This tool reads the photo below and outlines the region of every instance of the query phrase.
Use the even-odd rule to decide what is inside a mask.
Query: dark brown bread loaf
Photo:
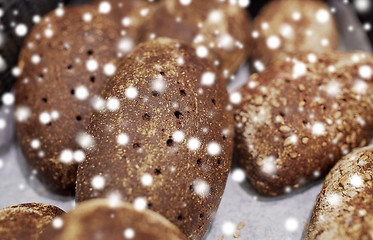
[[[0,238],[3,240],[21,240],[25,239],[30,240],[39,240],[38,236],[44,229],[52,220],[54,218],[64,213],[61,209],[52,205],[45,204],[39,203],[26,203],[28,204],[23,204],[12,206],[6,208],[0,209]]]
[[[246,85],[237,92],[231,95],[231,99],[236,105],[235,119],[236,123],[236,146],[239,163],[245,168],[248,178],[256,190],[265,195],[278,195],[312,181],[328,172],[333,165],[344,155],[354,148],[368,144],[373,136],[373,77],[372,73],[373,63],[373,58],[370,53],[357,53],[304,54],[296,58],[277,63],[260,74],[253,74]]]
[[[1,27],[0,32],[0,106],[1,104],[1,97],[4,92],[10,91],[13,85],[15,78],[12,73],[12,70],[17,64],[18,55],[24,40],[32,27],[35,23],[36,16],[42,16],[55,8],[64,2],[63,0],[39,0],[35,1],[17,0],[0,0],[1,13],[0,18]]]
[[[251,49],[250,41],[251,27],[250,19],[245,9],[240,6],[236,3],[231,3],[227,1],[223,2],[219,0],[206,0],[200,1],[196,0],[190,1],[167,0],[159,2],[159,6],[151,17],[143,26],[143,40],[147,40],[154,37],[168,37],[181,40],[194,45],[199,51],[200,55],[210,57],[218,66],[227,78],[236,71],[241,64],[245,61],[249,54]]]
[[[315,0],[274,0],[263,8],[255,20],[254,26],[254,30],[252,34],[253,40],[253,49],[252,60],[258,71],[260,71],[274,61],[277,57],[282,58],[289,54],[309,51],[320,52],[325,52],[338,49],[338,31],[333,15],[326,4],[321,1]]]
[[[372,182],[373,172],[373,145],[365,148],[355,150],[354,152],[346,156],[340,161],[334,167],[327,176],[314,208],[307,234],[306,240],[332,240],[337,239],[352,240],[359,239],[366,240],[371,239],[373,230],[373,186]]]
[[[228,97],[223,78],[217,72],[216,68],[206,59],[197,57],[193,48],[183,43],[165,38],[161,38],[139,45],[123,63],[120,70],[108,84],[103,93],[107,106],[106,110],[93,114],[88,130],[95,142],[95,146],[87,155],[86,161],[78,168],[76,200],[79,202],[98,197],[107,197],[114,193],[119,193],[126,202],[145,202],[145,206],[163,215],[177,226],[191,239],[200,239],[207,230],[216,212],[222,196],[230,167],[233,147],[233,119],[231,112],[227,111]]]
[[[55,222],[45,229],[44,233],[40,236],[40,240],[85,240],[100,239],[121,240],[125,239],[138,240],[185,240],[186,238],[179,229],[162,216],[149,210],[141,211],[134,208],[131,204],[105,200],[101,199],[96,199],[77,205],[76,209],[64,215]]]
[[[151,21],[151,17],[153,13],[158,5],[158,1],[138,0],[95,0],[90,3],[97,8],[99,12],[106,16],[111,18],[114,22],[122,27],[124,34],[124,38],[134,46],[138,44],[141,40],[139,28],[143,25],[145,21]]]
[[[105,85],[109,76],[114,73],[119,54],[126,55],[117,47],[121,40],[120,29],[114,22],[98,13],[94,7],[86,7],[73,7],[65,8],[58,15],[54,12],[47,15],[32,31],[25,44],[20,55],[19,66],[22,72],[16,85],[16,107],[15,112],[17,123],[17,137],[30,169],[37,171],[37,176],[49,190],[62,194],[74,195],[75,190],[75,184],[77,164],[84,160],[84,154],[76,141],[80,132],[84,132],[94,108],[95,96],[101,92]]]

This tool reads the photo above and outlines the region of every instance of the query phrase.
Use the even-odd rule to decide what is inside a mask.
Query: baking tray
[[[233,171],[229,176],[225,192],[215,219],[209,232],[206,236],[205,240],[235,239],[254,240],[285,240],[302,239],[304,228],[307,223],[317,196],[322,186],[322,179],[312,185],[282,197],[268,198],[258,196],[246,181],[242,182],[242,172],[233,164]],[[12,114],[7,114],[13,110],[8,107],[1,107],[0,112],[0,118],[7,116],[9,129],[0,133],[0,170],[0,208],[12,205],[29,202],[41,202],[55,205],[66,211],[73,209],[75,205],[73,198],[63,198],[49,193],[45,190],[32,173],[27,170],[24,160],[15,142],[11,141],[13,134],[13,125]],[[335,10],[335,14],[340,32],[341,50],[359,50],[371,52],[371,47],[363,29],[350,5],[340,0],[334,0],[329,3]],[[248,64],[244,64],[233,81],[228,85],[228,90],[232,92],[245,83],[249,75]],[[11,145],[5,153],[4,148],[11,142]],[[349,30],[351,25],[354,31]]]

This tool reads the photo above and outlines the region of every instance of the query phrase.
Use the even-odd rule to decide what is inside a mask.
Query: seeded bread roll
[[[322,2],[317,0],[274,0],[263,8],[255,20],[254,29],[252,33],[253,41],[253,49],[252,60],[257,70],[260,71],[274,61],[277,57],[282,58],[285,56],[295,54],[302,52],[312,51],[320,53],[338,49],[338,32],[333,14],[330,11],[328,6]]]
[[[123,62],[121,69],[108,84],[103,93],[106,103],[106,108],[93,114],[88,129],[88,135],[95,144],[87,154],[87,158],[78,169],[76,200],[80,202],[99,197],[109,197],[114,193],[118,193],[124,201],[142,205],[161,214],[177,226],[190,239],[201,239],[211,224],[223,194],[230,166],[233,147],[233,115],[226,109],[228,102],[228,96],[224,80],[212,63],[203,58],[197,57],[193,48],[186,44],[166,38],[159,38],[139,45]]]
[[[197,53],[202,57],[208,57],[216,63],[226,78],[233,74],[246,59],[251,51],[250,38],[251,26],[250,19],[245,9],[236,3],[223,2],[219,0],[208,0],[200,1],[196,0],[190,1],[170,0],[166,0],[160,2],[158,7],[152,16],[143,26],[143,40],[147,40],[154,37],[168,37],[181,40],[194,45],[197,49]]]
[[[162,216],[149,210],[141,211],[134,208],[131,204],[114,201],[110,201],[101,199],[96,199],[80,204],[72,211],[57,219],[45,229],[45,232],[40,236],[40,240],[85,240],[100,239],[121,240],[125,239],[140,240],[185,240],[186,238],[179,229]]]
[[[231,101],[235,103],[236,137],[236,147],[238,155],[238,161],[246,171],[248,179],[259,193],[272,196],[284,193],[314,180],[327,173],[334,164],[344,155],[355,148],[367,145],[373,136],[373,85],[372,78],[373,58],[370,53],[357,53],[304,54],[287,62],[277,63],[260,74],[253,74],[247,83],[238,91],[231,95]]]
[[[37,171],[37,176],[48,189],[59,194],[73,195],[75,191],[76,170],[78,163],[83,161],[85,156],[83,151],[84,143],[79,145],[81,138],[80,132],[84,132],[93,109],[92,103],[100,102],[100,98],[95,96],[101,92],[110,76],[114,74],[118,60],[117,56],[127,54],[120,49],[121,41],[120,29],[116,23],[98,13],[94,7],[85,6],[64,8],[57,14],[53,12],[47,15],[39,24],[34,27],[23,48],[20,56],[19,67],[23,71],[16,84],[16,107],[15,111],[18,142],[30,168]]]
[[[7,207],[0,210],[0,235],[2,240],[19,240],[23,239],[32,240],[39,240],[38,236],[44,229],[52,220],[54,218],[64,213],[61,209],[52,205],[45,204],[39,203],[26,203],[28,204],[23,204]]]
[[[373,172],[373,146],[368,147],[356,150],[339,161],[327,176],[314,208],[311,219],[306,238],[308,240],[314,240],[318,239],[326,240],[343,239],[347,240],[364,239],[371,239],[373,232],[373,186],[372,182]]]

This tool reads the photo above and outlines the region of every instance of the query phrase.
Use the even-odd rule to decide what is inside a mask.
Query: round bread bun
[[[74,195],[77,164],[84,160],[84,154],[83,150],[86,145],[82,143],[80,133],[85,131],[96,102],[100,100],[99,95],[110,77],[115,73],[120,58],[128,52],[122,50],[121,45],[122,39],[120,26],[98,12],[94,6],[64,7],[59,14],[53,12],[44,17],[40,23],[33,28],[22,50],[18,64],[21,72],[16,85],[16,102],[15,111],[17,134],[17,138],[30,169],[35,171],[38,178],[50,191],[65,195]]]
[[[2,240],[28,239],[29,240],[38,240],[39,235],[50,222],[56,217],[64,213],[64,211],[55,206],[41,203],[28,203],[7,207],[0,210],[0,235]]]
[[[79,204],[74,210],[64,215],[60,218],[55,219],[53,223],[48,226],[38,240],[85,240],[100,239],[121,240],[125,239],[138,240],[187,240],[177,227],[172,224],[162,216],[149,210],[141,211],[137,210],[133,205],[126,203],[101,199],[96,199]]]

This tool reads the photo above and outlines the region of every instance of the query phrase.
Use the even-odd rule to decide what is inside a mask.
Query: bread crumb
[[[245,223],[244,222],[240,222],[237,226],[237,228],[235,229],[239,230],[243,229],[245,227]]]

